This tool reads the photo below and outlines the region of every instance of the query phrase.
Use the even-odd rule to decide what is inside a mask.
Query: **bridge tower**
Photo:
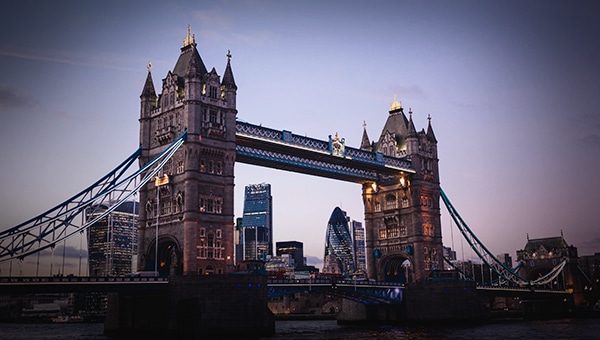
[[[209,73],[199,54],[195,40],[188,25],[188,32],[179,57],[174,67],[162,81],[162,93],[156,95],[149,63],[147,78],[141,95],[140,130],[140,143],[142,147],[141,166],[151,160],[187,129],[187,140],[163,168],[154,182],[148,183],[140,192],[139,241],[139,258],[138,269],[151,271],[157,269],[161,275],[225,273],[233,263],[234,241],[233,205],[235,149],[236,93],[237,89],[230,64],[231,54],[227,52],[227,62],[222,80],[213,67]]]
[[[437,142],[431,124],[430,116],[427,130],[416,131],[410,109],[408,119],[401,104],[395,97],[386,122],[377,142],[369,142],[365,124],[361,146],[362,150],[378,152],[377,156],[406,157],[411,161],[415,174],[402,173],[396,176],[382,176],[377,183],[363,183],[363,198],[365,210],[365,229],[368,277],[380,281],[413,282],[422,281],[427,278],[432,270],[443,269],[443,250],[439,204],[440,190],[437,151]]]

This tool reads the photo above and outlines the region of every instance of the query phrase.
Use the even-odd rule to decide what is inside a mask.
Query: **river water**
[[[572,339],[600,339],[600,318],[591,319],[570,319],[535,321],[515,321],[474,326],[378,326],[338,326],[335,320],[295,321],[276,321],[276,336],[260,339],[287,339],[400,339]],[[70,324],[0,324],[0,339],[30,340],[47,339],[111,339],[103,335],[103,324],[74,323]]]

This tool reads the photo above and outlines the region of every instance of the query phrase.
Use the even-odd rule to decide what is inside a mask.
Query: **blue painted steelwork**
[[[404,287],[396,283],[331,279],[317,279],[311,280],[304,279],[300,280],[268,280],[268,298],[272,298],[304,292],[320,292],[341,297],[347,299],[366,304],[400,304],[403,300],[403,293]]]
[[[497,274],[508,282],[514,284],[524,286],[542,286],[551,283],[562,271],[566,264],[566,259],[564,259],[547,274],[533,281],[527,280],[522,277],[517,273],[520,266],[515,267],[516,270],[512,270],[494,256],[489,250],[477,237],[458,213],[458,212],[451,203],[443,190],[440,190],[441,197],[452,218],[463,236],[467,241],[473,250],[483,262]]]
[[[48,248],[54,248],[57,243],[82,232],[90,226],[106,216],[124,202],[128,200],[144,185],[151,180],[186,140],[187,130],[159,155],[130,175],[124,176],[141,154],[141,147],[118,166],[106,175],[84,190],[55,207],[42,214],[5,231],[0,232],[0,263],[17,258],[22,260],[27,256]],[[90,221],[85,221],[85,217],[89,210],[102,205],[110,207]],[[76,221],[81,217],[81,222]]]
[[[409,159],[405,158],[396,158],[345,146],[341,155],[334,156],[332,149],[332,139],[325,141],[293,134],[287,130],[280,131],[239,121],[236,124],[236,161],[240,162],[292,171],[360,183],[368,181],[379,181],[382,175],[396,175],[402,172],[409,173],[415,172]]]

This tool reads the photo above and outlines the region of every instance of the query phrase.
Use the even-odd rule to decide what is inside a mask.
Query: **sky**
[[[417,130],[427,127],[427,114],[437,137],[441,186],[466,222],[491,252],[515,254],[530,239],[563,235],[583,256],[600,252],[600,223],[597,216],[600,166],[600,113],[597,99],[600,91],[600,7],[595,1],[283,1],[147,1],[142,4],[117,1],[16,1],[0,12],[0,160],[0,230],[4,230],[48,210],[93,183],[131,154],[139,144],[139,100],[150,60],[156,91],[169,70],[173,69],[189,24],[206,67],[224,74],[227,50],[231,50],[231,64],[237,86],[238,120],[325,140],[337,132],[349,146],[359,147],[365,121],[370,140],[378,139],[395,94],[405,108],[411,108]],[[364,220],[360,185],[237,163],[235,167],[235,216],[242,215],[244,185],[270,182],[273,191],[274,241],[301,240],[310,264],[317,264],[322,259],[327,220],[338,205],[354,220]],[[447,212],[442,208],[443,243],[456,249],[460,259],[473,257],[450,222]],[[74,258],[80,253],[78,239],[68,249]]]

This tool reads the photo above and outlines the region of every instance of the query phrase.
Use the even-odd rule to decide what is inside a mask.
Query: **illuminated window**
[[[177,173],[180,174],[184,172],[184,165],[183,161],[179,160],[181,161],[178,161],[177,166]]]
[[[205,161],[206,160],[202,159],[200,161],[200,172],[205,172]]]
[[[201,212],[205,212],[206,210],[206,202],[205,198],[201,197],[199,201],[199,209]]]
[[[214,161],[210,160],[208,166],[208,172],[212,174],[214,173]]]
[[[222,174],[222,164],[219,160],[216,164],[216,173],[220,175]]]
[[[407,208],[409,205],[409,201],[407,197],[406,196],[402,198],[402,208]]]
[[[380,202],[376,201],[375,204],[375,210],[376,212],[380,212],[381,210],[381,206]]]
[[[381,239],[385,239],[386,237],[386,229],[380,229],[379,232],[379,238]]]
[[[396,197],[393,195],[387,195],[386,198],[386,209],[395,209],[397,206],[396,201]]]

